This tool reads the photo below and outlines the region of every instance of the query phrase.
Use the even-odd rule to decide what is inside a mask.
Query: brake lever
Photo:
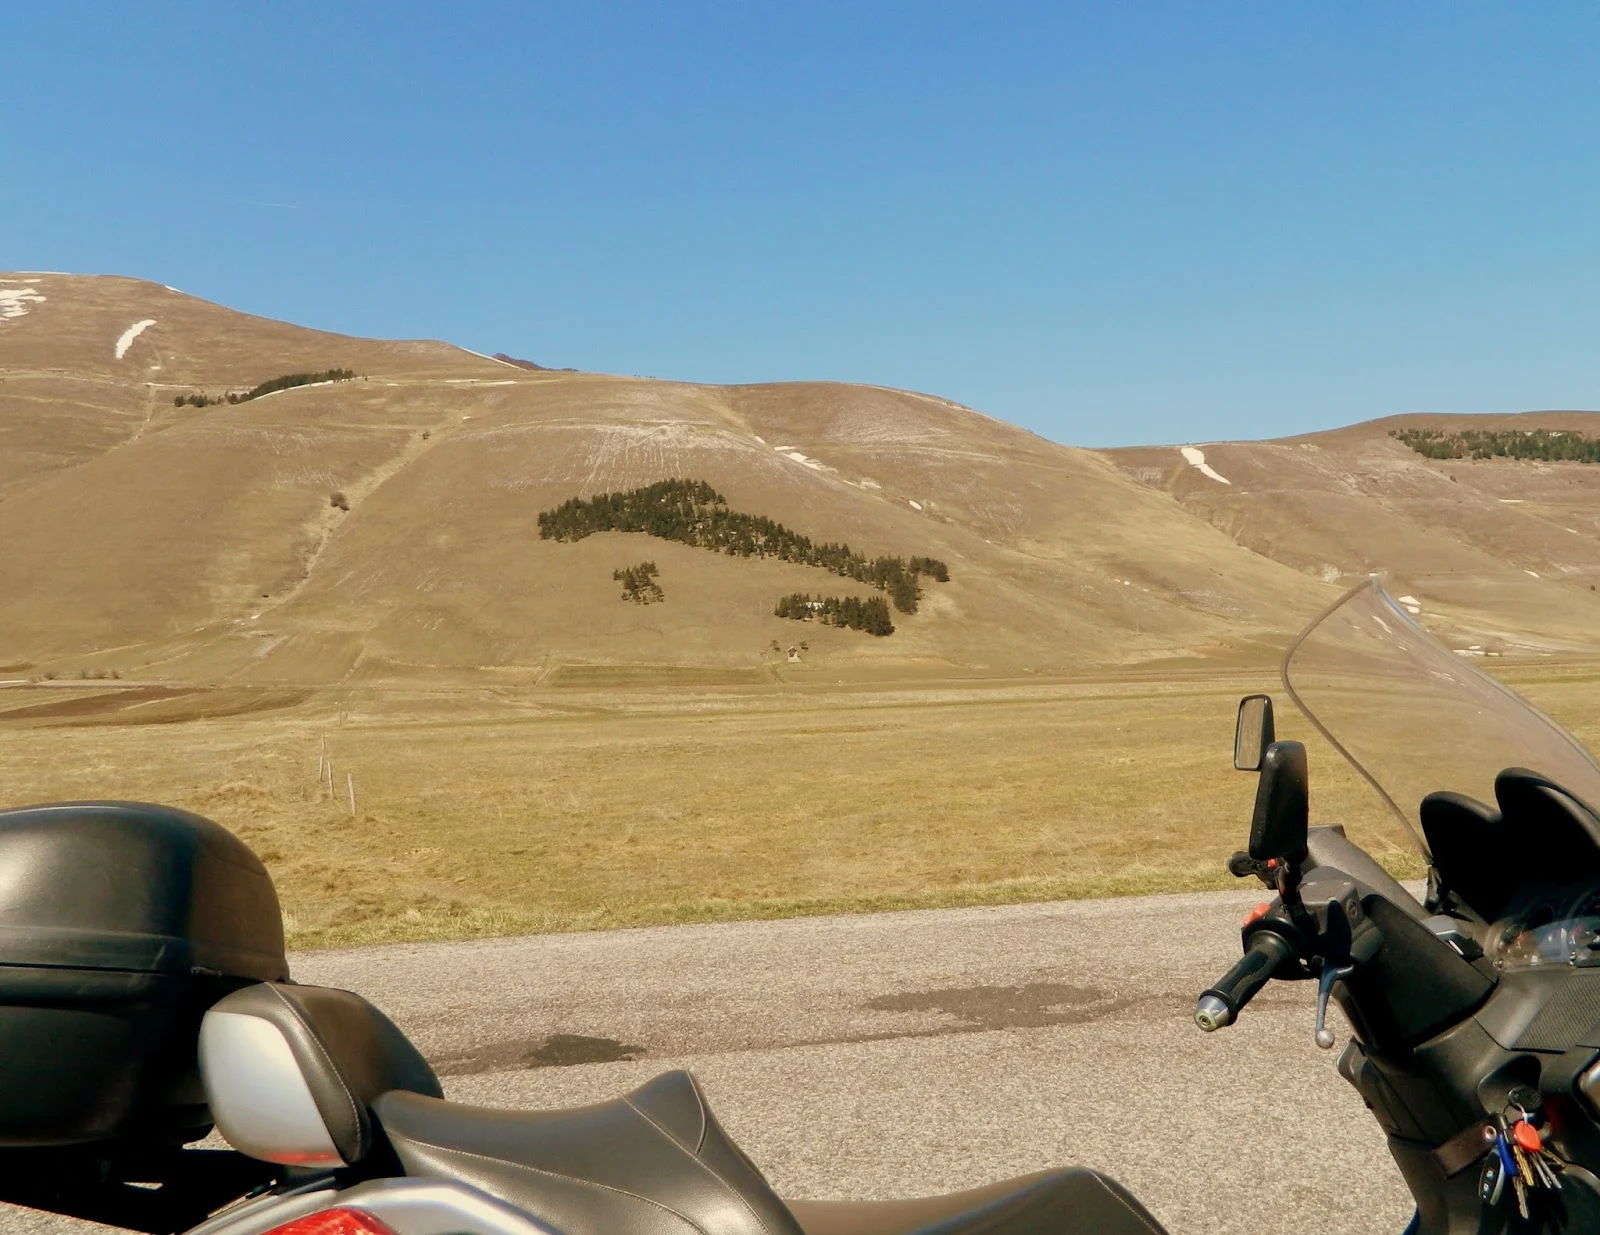
[[[1325,964],[1319,977],[1316,1019],[1314,1029],[1314,1039],[1316,1046],[1322,1049],[1331,1049],[1335,1043],[1335,1034],[1326,1024],[1327,1010],[1332,988],[1335,983],[1351,975],[1355,970],[1354,964],[1337,965]]]

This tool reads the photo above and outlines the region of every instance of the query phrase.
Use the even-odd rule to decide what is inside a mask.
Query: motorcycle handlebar
[[[1210,1032],[1232,1023],[1243,1008],[1267,982],[1282,963],[1294,955],[1294,949],[1288,941],[1271,929],[1259,929],[1252,935],[1244,955],[1216,984],[1203,992],[1198,1000],[1194,1017],[1197,1024],[1202,1030]]]

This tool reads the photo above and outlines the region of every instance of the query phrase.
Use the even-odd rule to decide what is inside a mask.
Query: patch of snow
[[[1342,573],[1337,566],[1330,564],[1325,564],[1320,571],[1321,580],[1325,583],[1332,584],[1338,582]]]
[[[499,359],[456,345],[452,345],[467,353],[495,363],[514,368],[519,368],[521,367]]]
[[[170,285],[163,285],[164,289],[177,294],[183,294],[180,289],[178,289]]]
[[[19,318],[27,314],[32,304],[43,303],[47,299],[31,287],[0,287],[0,320]]]
[[[1206,463],[1204,452],[1196,447],[1186,446],[1179,449],[1182,457],[1192,466],[1209,478],[1226,485],[1231,485],[1231,481],[1216,472],[1211,466]]]
[[[155,319],[145,319],[135,323],[126,329],[117,340],[114,350],[114,357],[118,360],[122,359],[135,339],[149,327],[155,324]]]
[[[255,614],[251,615],[250,620],[253,621],[258,620],[260,616],[260,612]]]
[[[1524,573],[1532,577],[1536,578],[1540,578],[1538,573],[1530,569],[1525,569]]]
[[[923,511],[923,506],[918,501],[908,499],[908,504],[914,509],[918,511]]]
[[[21,280],[24,284],[39,284],[42,280],[38,278],[29,278]]]
[[[1500,498],[1499,501],[1504,504],[1523,504],[1526,499],[1514,499]]]
[[[791,450],[781,452],[788,458],[810,469],[819,471],[830,470],[819,460],[808,457],[799,451]]]
[[[752,435],[752,436],[756,442],[766,445],[765,440],[758,435]]]
[[[1420,605],[1420,601],[1413,596],[1408,594],[1396,598],[1401,604],[1411,606]]]
[[[875,490],[881,490],[881,485],[874,481],[868,478],[862,478],[859,482],[859,486],[864,489]]]
[[[1474,648],[1454,649],[1455,654],[1463,656],[1474,657],[1481,657],[1487,655],[1481,648],[1473,647]]]

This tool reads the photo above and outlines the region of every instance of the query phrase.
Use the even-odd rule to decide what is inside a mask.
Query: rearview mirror
[[[1236,725],[1234,760],[1234,768],[1243,771],[1259,771],[1267,748],[1276,740],[1271,697],[1262,693],[1243,697],[1239,704]]]
[[[1262,757],[1249,841],[1249,856],[1259,862],[1274,858],[1297,865],[1308,857],[1309,808],[1306,748],[1296,741],[1271,742]]]

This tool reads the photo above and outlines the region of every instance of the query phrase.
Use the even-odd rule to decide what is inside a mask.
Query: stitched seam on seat
[[[1143,1226],[1154,1235],[1160,1235],[1159,1229],[1151,1224],[1143,1215],[1129,1205],[1125,1199],[1108,1186],[1105,1180],[1098,1172],[1092,1170],[1087,1173],[1097,1184],[1122,1206],[1125,1211],[1140,1221]]]
[[[759,1214],[742,1193],[699,1157],[698,1152],[692,1153],[647,1113],[633,1103],[630,1096],[624,1096],[623,1101],[653,1127],[662,1133],[670,1143],[691,1158],[694,1163],[727,1191],[731,1193],[748,1212],[762,1231],[770,1235],[769,1229]]]
[[[402,1140],[427,1147],[445,1154],[453,1154],[504,1167],[511,1167],[611,1193],[647,1204],[679,1219],[701,1235],[710,1235],[705,1229],[686,1215],[651,1198],[603,1183],[489,1155],[469,1150],[441,1145],[402,1133],[398,1134]]]
[[[691,1089],[695,1097],[700,1116],[700,1130],[694,1151],[697,1157],[703,1148],[710,1121],[709,1114],[706,1108],[703,1095],[697,1082],[691,1072],[689,1078]]]
[[[311,1026],[292,1003],[272,983],[264,984],[304,1029],[317,1052],[321,1055],[349,1104],[354,1124],[358,1150],[362,1150],[360,1133],[361,1123],[357,1099],[346,1083],[339,1069]]]

